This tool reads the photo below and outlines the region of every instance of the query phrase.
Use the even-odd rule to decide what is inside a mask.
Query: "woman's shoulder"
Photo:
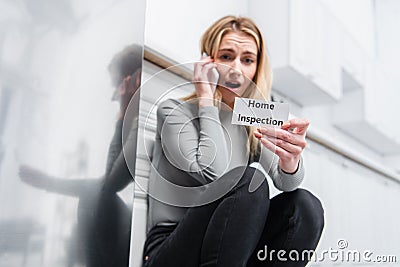
[[[196,100],[185,101],[181,99],[174,99],[170,98],[163,101],[158,105],[157,114],[162,117],[170,115],[172,113],[179,113],[188,115],[192,115],[197,113],[198,111],[198,106]]]
[[[160,102],[158,106],[159,110],[161,108],[166,108],[170,107],[174,108],[182,104],[184,101],[180,99],[176,99],[170,98],[168,99],[166,99]]]

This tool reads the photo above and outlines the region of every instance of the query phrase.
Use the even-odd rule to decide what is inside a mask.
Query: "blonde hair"
[[[252,82],[241,97],[266,100],[270,101],[270,95],[272,80],[272,73],[266,51],[264,45],[264,39],[260,30],[251,19],[245,17],[225,16],[217,21],[206,30],[201,39],[200,46],[202,54],[204,52],[215,58],[217,55],[222,38],[229,32],[242,32],[252,37],[255,41],[258,49],[257,62],[257,70]],[[258,139],[253,136],[253,133],[256,127],[250,126],[245,126],[248,134],[248,141],[247,145],[249,154],[251,160],[255,159],[258,149]],[[214,104],[220,108],[220,105],[222,97],[221,92],[217,89],[214,94]],[[182,99],[185,101],[197,98],[196,92]]]

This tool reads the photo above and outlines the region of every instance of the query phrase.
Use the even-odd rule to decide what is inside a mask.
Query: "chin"
[[[241,97],[241,95],[242,95],[244,91],[243,88],[236,88],[222,87],[224,90],[225,91],[230,94],[234,94],[236,98],[237,97]]]

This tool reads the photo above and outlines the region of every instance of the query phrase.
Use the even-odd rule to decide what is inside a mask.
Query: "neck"
[[[224,88],[219,88],[219,90],[221,93],[221,100],[223,103],[222,107],[226,110],[233,110],[234,106],[234,100],[234,99],[236,99],[229,94],[225,94],[227,93],[226,90],[228,89]]]

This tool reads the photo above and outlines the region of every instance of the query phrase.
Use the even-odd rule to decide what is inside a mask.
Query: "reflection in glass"
[[[141,78],[145,3],[141,1],[115,0],[87,1],[64,0],[58,1],[43,0],[33,1],[1,1],[0,34],[0,266],[128,266],[133,194],[132,173],[128,170],[124,157],[122,146],[134,151],[136,147],[136,117],[138,106],[131,109],[130,116],[124,121],[131,130],[131,137],[122,139],[122,123],[128,104],[140,85]]]

